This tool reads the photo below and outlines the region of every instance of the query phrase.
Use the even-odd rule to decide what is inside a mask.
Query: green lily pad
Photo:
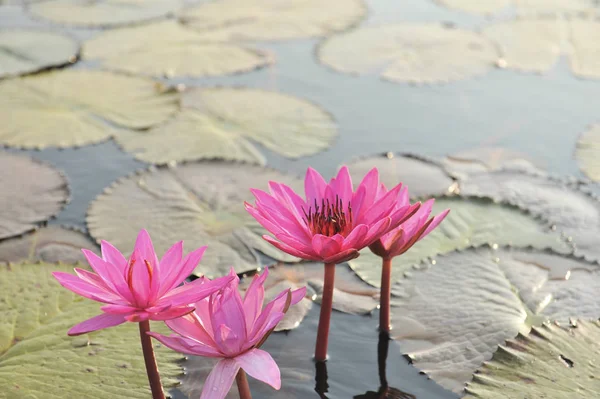
[[[257,41],[286,40],[300,38],[319,37],[347,29],[360,21],[367,14],[367,9],[362,0],[330,0],[325,8],[320,0],[304,0],[284,4],[277,0],[222,0],[217,2],[210,2],[187,8],[181,11],[180,16],[181,21],[201,33],[205,39],[213,41]]]
[[[357,185],[367,173],[374,167],[378,168],[380,180],[389,188],[393,187],[401,182],[407,187],[412,198],[422,198],[428,196],[450,194],[457,192],[458,184],[436,163],[425,159],[410,155],[396,154],[390,152],[385,154],[358,159],[347,164],[353,180]]]
[[[50,166],[27,157],[3,152],[0,155],[0,201],[0,239],[12,237],[35,229],[39,223],[44,222],[57,214],[68,201],[69,197],[68,183],[65,176],[58,170]]]
[[[212,43],[201,40],[203,36],[171,20],[145,26],[108,31],[84,43],[83,53],[86,59],[97,60],[107,69],[142,75],[158,77],[200,77],[224,75],[249,71],[267,65],[271,62],[271,57],[266,53],[229,43]]]
[[[600,181],[600,124],[595,124],[588,130],[579,137],[575,153],[575,157],[582,172],[591,179],[595,181]]]
[[[102,71],[80,70],[65,70],[0,81],[0,118],[5,122],[0,125],[0,143],[6,145],[42,149],[50,146],[63,147],[80,146],[99,142],[107,139],[121,129],[146,129],[171,117],[178,109],[178,94],[161,92],[156,83],[148,79],[118,75]]]
[[[28,5],[28,11],[35,16],[57,23],[69,25],[89,27],[111,27],[141,23],[161,18],[176,11],[182,6],[182,2],[178,0],[97,0],[92,1],[86,0],[51,0]]]
[[[280,261],[299,261],[295,257],[285,254],[261,238],[266,232],[244,209],[243,202],[254,200],[249,188],[266,189],[269,180],[286,182],[297,189],[303,183],[298,179],[284,175],[273,170],[241,163],[212,162],[189,163],[175,168],[154,168],[119,180],[92,202],[88,211],[87,224],[91,235],[97,240],[105,239],[123,251],[132,250],[139,229],[148,229],[158,253],[163,253],[178,240],[184,240],[187,252],[208,244],[208,249],[195,273],[212,277],[226,274],[232,265],[240,273],[260,267],[259,252]]]
[[[571,182],[552,179],[542,173],[521,173],[510,171],[497,171],[490,173],[473,174],[461,183],[461,192],[464,194],[490,197],[498,201],[505,201],[518,206],[547,221],[552,224],[554,229],[567,238],[575,247],[575,253],[591,260],[600,260],[600,249],[597,244],[597,237],[600,233],[600,203],[597,199],[581,190]]]
[[[68,337],[67,332],[70,327],[100,312],[98,303],[78,296],[60,286],[51,275],[51,271],[70,271],[72,267],[44,264],[21,264],[9,266],[0,266],[0,291],[2,295],[0,302],[0,392],[12,399],[51,397],[93,399],[108,397],[122,399],[147,399],[150,395],[140,343],[138,325],[130,323],[79,337]],[[178,364],[183,356],[156,344],[157,358],[164,388],[173,387],[177,382],[176,377],[184,371]],[[158,331],[167,332],[162,322],[151,326]]]
[[[581,78],[600,79],[599,44],[594,38],[594,33],[600,29],[600,22],[593,20],[572,18],[572,19],[546,17],[544,18],[525,18],[494,24],[484,29],[483,34],[498,44],[501,51],[502,59],[499,65],[505,68],[528,72],[545,73],[552,69],[563,55],[570,58],[570,66],[573,73]]]
[[[435,199],[432,214],[436,214],[446,209],[451,209],[450,213],[440,225],[424,239],[418,242],[406,253],[393,259],[392,279],[396,280],[402,277],[405,272],[425,260],[431,259],[438,255],[458,250],[485,245],[503,246],[530,247],[539,249],[550,248],[563,253],[568,253],[573,250],[557,233],[550,230],[547,223],[534,217],[514,206],[494,203],[489,199],[451,197]],[[381,258],[373,254],[368,249],[362,251],[359,257],[348,263],[363,280],[376,287],[380,286],[381,270]]]
[[[35,30],[14,29],[0,31],[0,77],[14,76],[36,72],[47,68],[60,66],[76,62],[79,50],[79,44],[73,39],[65,35],[57,33]]]
[[[577,321],[573,327],[565,328],[552,324],[547,324],[533,330],[528,336],[520,335],[500,346],[492,359],[479,369],[466,389],[467,394],[465,398],[497,399],[512,398],[540,398],[567,399],[575,397],[582,399],[592,399],[600,396],[600,382],[597,363],[600,352],[600,323],[596,321]]]
[[[173,119],[146,132],[142,135],[135,132],[121,132],[116,138],[117,143],[125,150],[133,154],[139,160],[159,164],[165,164],[174,161],[209,159],[220,159],[242,161],[261,164],[266,164],[266,159],[254,143],[258,143],[270,150],[288,158],[296,158],[317,153],[329,147],[337,135],[337,129],[331,115],[314,104],[296,97],[275,92],[244,88],[213,88],[192,90],[182,94],[182,111]],[[165,146],[167,140],[170,144]]]
[[[75,264],[76,263],[86,263],[86,259],[81,251],[84,248],[89,249],[99,254],[99,250],[94,242],[81,232],[72,229],[54,225],[46,226],[25,235],[1,241],[0,244],[0,262],[20,263],[23,262],[33,263],[38,262]]]
[[[592,292],[600,287],[600,266],[573,258],[547,253],[539,254],[533,251],[496,251],[481,247],[481,249],[456,252],[440,257],[436,265],[424,265],[396,283],[392,290],[392,322],[395,327],[392,334],[402,350],[412,361],[414,365],[441,385],[456,392],[460,392],[475,370],[491,357],[497,346],[521,333],[527,334],[532,325],[539,325],[547,319],[564,319],[567,312],[573,317],[590,318],[600,315],[600,305]],[[569,279],[551,279],[552,271],[563,261],[568,263],[571,270]],[[573,297],[569,295],[581,289],[586,283],[591,287],[585,293]]]
[[[365,27],[330,37],[321,44],[318,50],[319,61],[337,71],[359,75],[378,75],[385,79],[396,82],[429,83],[440,83],[459,80],[486,73],[495,65],[498,55],[492,42],[475,32],[434,23],[425,24],[405,23],[401,24]]]

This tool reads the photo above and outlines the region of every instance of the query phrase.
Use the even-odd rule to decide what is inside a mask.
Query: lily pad
[[[329,147],[337,135],[337,129],[331,115],[314,104],[302,99],[284,94],[256,89],[240,88],[212,88],[191,90],[182,95],[182,112],[175,118],[146,132],[142,135],[134,132],[121,132],[116,138],[119,145],[142,161],[161,164],[177,161],[207,159],[220,159],[242,161],[261,164],[266,164],[265,157],[256,146],[255,142],[278,154],[290,158],[296,158],[317,153]],[[168,141],[169,146],[163,145]]]
[[[502,57],[501,65],[506,68],[528,72],[541,73],[548,72],[558,61],[562,55],[570,57],[571,72],[580,77],[594,79],[600,78],[599,43],[594,39],[594,33],[600,29],[600,22],[594,20],[553,18],[535,19],[531,17],[492,25],[483,31],[484,35],[496,42],[501,49]]]
[[[458,250],[485,245],[502,246],[532,247],[539,249],[550,248],[563,253],[568,253],[573,250],[557,233],[550,230],[546,223],[511,205],[494,203],[488,199],[451,197],[436,199],[432,213],[436,214],[449,207],[451,211],[443,222],[425,238],[414,245],[409,251],[393,260],[392,279],[396,280],[401,278],[411,267],[436,256]],[[381,258],[373,254],[368,250],[363,250],[359,257],[348,263],[363,280],[376,287],[380,286],[381,270]]]
[[[211,43],[202,40],[202,36],[195,32],[185,28],[176,22],[170,20],[141,27],[127,28],[105,32],[84,44],[84,58],[92,60],[98,60],[103,67],[113,70],[136,74],[160,77],[200,77],[224,75],[249,71],[267,65],[271,62],[271,57],[266,53],[229,43]]]
[[[460,185],[463,194],[491,197],[496,200],[509,202],[527,210],[549,222],[570,241],[574,244],[576,253],[592,260],[600,260],[600,249],[597,244],[597,238],[600,233],[600,202],[589,194],[579,189],[575,184],[555,179],[548,178],[545,174],[531,174],[517,173],[510,171],[498,171],[491,173],[473,174]]]
[[[582,172],[591,179],[597,182],[600,181],[600,124],[595,124],[588,130],[579,137],[575,153],[575,157]]]
[[[75,338],[67,336],[67,330],[75,324],[99,313],[99,303],[81,298],[61,287],[51,275],[51,271],[69,271],[73,267],[43,264],[22,264],[9,266],[0,266],[0,291],[2,295],[0,307],[0,391],[8,398],[75,397],[85,399],[104,397],[128,399],[132,398],[147,399],[150,395],[139,338],[138,326],[131,323]],[[163,384],[166,388],[174,386],[177,382],[176,377],[183,372],[178,363],[183,356],[157,345],[156,351]],[[159,331],[167,331],[162,322],[151,326]]]
[[[488,0],[484,1],[472,0],[435,0],[443,5],[452,8],[475,14],[492,14],[512,6],[517,8],[520,13],[552,13],[559,14],[582,13],[591,13],[597,10],[597,3],[593,0]]]
[[[396,82],[429,83],[440,83],[459,80],[486,73],[495,65],[498,55],[492,42],[475,32],[434,23],[425,24],[405,23],[401,24],[365,27],[330,37],[319,46],[318,55],[321,62],[337,71],[361,75],[378,75],[385,79]]]
[[[69,190],[67,181],[64,175],[59,171],[50,166],[26,157],[7,153],[0,153],[0,198],[1,203],[0,212],[0,239],[6,238],[21,234],[36,228],[38,223],[46,221],[60,211],[69,200]]]
[[[75,62],[79,52],[79,45],[74,39],[62,34],[36,30],[14,29],[16,30],[0,30],[0,77],[14,76],[36,72],[47,68],[65,65]]]
[[[382,155],[362,158],[347,164],[354,182],[358,183],[373,167],[377,167],[379,171],[380,181],[390,188],[401,182],[408,188],[412,198],[420,198],[428,196],[450,194],[454,193],[458,187],[456,182],[437,164],[426,159],[410,155],[396,154],[390,152]]]
[[[583,285],[578,280],[583,279],[597,288],[600,283],[600,267],[593,265],[594,272],[583,270],[573,270],[569,280],[550,280],[548,271],[537,266],[542,263],[547,269],[552,269],[555,262],[560,262],[560,255],[554,253],[555,261],[547,263],[548,257],[536,258],[535,253],[518,251],[494,251],[486,248],[449,254],[439,258],[436,265],[424,265],[393,286],[392,319],[396,328],[392,333],[414,365],[443,386],[456,392],[460,392],[475,370],[485,361],[489,360],[498,345],[520,333],[526,334],[532,325],[538,325],[549,318],[568,311],[574,317],[590,317],[589,312],[600,316],[600,308],[594,296],[580,296],[570,300],[566,294],[577,290]],[[592,268],[583,260],[580,269]],[[538,290],[544,291],[544,295],[534,295]],[[519,257],[523,255],[531,257],[524,260]],[[566,258],[571,264],[577,260]],[[544,275],[543,279],[530,277]],[[576,274],[582,274],[577,279],[573,279]]]
[[[82,248],[89,249],[99,254],[99,250],[94,242],[81,232],[71,229],[54,225],[41,228],[33,232],[20,237],[13,238],[0,242],[0,262],[20,263],[23,262],[33,263],[38,262],[55,263],[59,262],[68,264],[81,263],[86,263],[86,259],[81,251]]]
[[[152,168],[144,172],[121,179],[92,202],[88,210],[87,225],[92,236],[97,240],[104,239],[123,251],[131,250],[138,232],[142,228],[148,229],[158,253],[164,253],[175,241],[184,240],[188,251],[208,244],[208,250],[194,273],[211,277],[225,275],[232,265],[240,273],[260,267],[259,252],[277,260],[289,262],[297,259],[280,251],[261,238],[265,231],[245,210],[242,203],[253,199],[250,188],[267,189],[267,183],[271,180],[286,182],[294,188],[301,187],[302,181],[269,169],[240,163],[212,162],[189,163],[175,168]]]
[[[336,32],[344,30],[358,23],[367,14],[367,8],[362,0],[332,0],[327,3],[327,7],[323,7],[323,3],[318,0],[303,0],[290,3],[283,3],[278,0],[222,0],[217,2],[211,2],[184,9],[180,14],[181,21],[198,31],[208,40],[217,41],[260,41],[283,40],[324,36]]]
[[[600,384],[596,363],[600,354],[600,323],[596,321],[578,321],[573,327],[563,328],[554,324],[549,324],[533,329],[529,336],[520,335],[500,346],[491,361],[483,365],[474,376],[473,381],[466,389],[466,398],[504,399],[510,397],[567,399],[572,398],[575,392],[577,399],[592,399],[600,396]]]
[[[51,0],[28,5],[28,11],[35,16],[57,23],[69,25],[91,27],[111,27],[141,23],[157,19],[172,13],[181,7],[182,2],[178,0],[96,0],[92,1],[86,0]]]
[[[527,154],[501,147],[479,147],[454,153],[447,156],[442,160],[442,164],[445,170],[450,174],[457,177],[461,180],[466,180],[470,174],[496,171],[501,170],[511,170],[528,172],[533,173],[541,171]]]
[[[62,147],[80,146],[99,142],[107,139],[121,129],[144,129],[164,121],[173,115],[178,110],[178,96],[173,93],[162,93],[153,81],[142,78],[122,76],[102,71],[78,70],[64,70],[7,80],[0,82],[0,118],[5,122],[0,125],[0,144],[39,149],[51,146]]]

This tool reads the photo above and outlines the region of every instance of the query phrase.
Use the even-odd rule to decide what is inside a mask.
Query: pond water
[[[481,147],[502,147],[524,153],[539,166],[554,174],[582,176],[573,157],[576,139],[591,124],[600,121],[597,99],[600,95],[600,81],[578,79],[570,72],[567,59],[561,59],[548,74],[538,75],[495,69],[484,75],[441,85],[417,85],[392,83],[375,76],[354,76],[335,72],[315,60],[315,47],[320,40],[313,39],[271,43],[259,43],[255,46],[275,53],[277,62],[266,68],[228,77],[199,79],[173,79],[167,83],[194,86],[237,85],[273,90],[302,97],[321,106],[333,115],[339,128],[339,136],[331,148],[314,156],[290,160],[261,147],[270,167],[302,176],[309,165],[330,177],[342,163],[356,158],[390,151],[438,157],[459,151]],[[284,370],[293,367],[304,378],[302,384],[285,387],[281,396],[259,385],[253,385],[256,399],[326,397],[332,399],[375,396],[359,396],[379,389],[377,310],[370,316],[357,317],[335,312],[333,317],[330,344],[330,360],[327,364],[327,393],[315,394],[315,385],[324,386],[322,376],[315,380],[315,366],[309,357],[315,335],[319,307],[315,306],[300,327],[288,333],[274,334],[266,346],[276,352],[282,348],[303,348],[294,365],[288,356],[277,359]],[[148,166],[119,149],[112,140],[99,144],[75,149],[32,151],[10,149],[50,163],[65,171],[71,186],[71,201],[51,223],[86,228],[85,219],[89,203],[116,179]],[[489,22],[486,18],[448,9],[426,0],[368,0],[369,15],[362,25],[378,25],[391,22],[442,21],[461,27],[477,29]],[[431,399],[448,399],[460,397],[420,374],[402,355],[398,345],[392,340],[387,357],[387,378],[390,386],[406,393],[406,398]],[[0,8],[0,27],[27,26],[48,26],[59,31],[63,28],[30,19],[16,7],[4,6]],[[79,38],[94,36],[95,30],[67,29]],[[88,68],[92,63],[80,62],[74,68]],[[175,389],[174,398],[182,399],[187,396]]]

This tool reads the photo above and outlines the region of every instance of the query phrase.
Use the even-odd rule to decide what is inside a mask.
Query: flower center
[[[336,194],[335,202],[332,203],[328,200],[323,199],[320,207],[315,198],[314,206],[309,206],[308,211],[302,208],[310,231],[314,234],[320,234],[330,237],[340,233],[344,237],[349,234],[352,229],[352,210],[349,202],[346,211],[341,200]]]
[[[134,293],[133,282],[133,275],[134,267],[136,263],[136,260],[132,254],[129,264],[127,279],[127,283],[129,288],[132,293]],[[153,283],[152,282],[153,272],[153,268],[149,261],[148,260],[144,260],[144,264],[147,269],[149,277],[149,284]]]

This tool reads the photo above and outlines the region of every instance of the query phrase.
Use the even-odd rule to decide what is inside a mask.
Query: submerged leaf
[[[362,0],[330,0],[325,8],[320,0],[306,0],[296,1],[284,4],[277,0],[222,0],[217,2],[211,2],[184,9],[180,14],[180,18],[183,22],[201,33],[205,39],[216,41],[284,40],[300,38],[317,37],[344,30],[355,24],[365,16],[367,10]]]
[[[379,75],[383,78],[394,82],[439,83],[463,79],[485,73],[493,67],[498,57],[495,47],[488,39],[474,32],[433,23],[427,24],[404,23],[400,24],[361,28],[328,38],[319,48],[318,55],[321,62],[337,71],[361,75],[370,74]]]
[[[595,181],[600,181],[600,124],[595,124],[588,130],[579,137],[575,153],[575,157],[582,172],[591,179]]]
[[[418,198],[435,195],[451,194],[456,190],[457,186],[454,180],[437,164],[414,156],[390,153],[381,155],[359,159],[347,164],[348,165],[354,184],[358,184],[365,175],[374,167],[378,168],[380,181],[384,183],[388,189],[402,182],[403,186],[407,187],[412,198]]]
[[[0,126],[0,144],[30,148],[45,148],[51,146],[63,147],[78,146],[100,142],[115,134],[120,129],[144,129],[164,121],[173,115],[178,109],[178,98],[176,94],[160,92],[155,83],[147,79],[124,76],[102,71],[80,70],[64,70],[7,80],[0,82],[0,118],[4,121]]]
[[[132,247],[138,232],[142,228],[148,229],[158,253],[162,254],[176,241],[184,240],[187,252],[208,244],[208,248],[195,274],[211,277],[227,274],[231,265],[240,273],[260,267],[259,252],[280,261],[297,261],[297,259],[280,251],[261,238],[266,232],[244,209],[243,202],[252,200],[251,188],[267,189],[267,183],[271,180],[286,182],[296,188],[301,186],[301,181],[269,169],[238,163],[212,162],[189,163],[175,168],[152,168],[144,172],[120,180],[102,194],[89,206],[87,222],[90,233],[96,240],[106,239],[122,251]]]
[[[114,70],[137,74],[159,77],[199,77],[223,75],[247,71],[267,65],[270,61],[268,54],[234,44],[222,43],[212,43],[203,41],[201,35],[183,27],[175,21],[170,20],[145,26],[108,31],[84,43],[84,58],[94,60],[99,60],[102,66]]]
[[[22,262],[27,262],[32,263],[40,261],[50,263],[66,263],[71,264],[80,262],[85,263],[86,259],[81,251],[83,248],[91,250],[99,254],[99,251],[95,243],[82,233],[75,230],[53,225],[47,227],[43,227],[33,232],[20,237],[13,238],[0,242],[0,262],[9,262],[13,263]]]
[[[86,0],[51,0],[29,5],[27,10],[34,15],[54,22],[69,25],[96,27],[109,27],[140,23],[160,18],[169,14],[180,8],[183,3],[179,0],[96,0],[92,1]]]
[[[569,399],[575,397],[582,399],[593,399],[600,396],[600,381],[598,377],[597,361],[600,355],[600,321],[577,321],[573,327],[563,328],[554,324],[548,324],[533,329],[529,336],[520,335],[500,346],[491,360],[482,366],[474,376],[473,382],[468,385],[465,398],[498,399],[522,397],[523,398],[538,398]]]
[[[423,266],[393,286],[392,311],[392,322],[399,329],[392,332],[404,352],[410,357],[414,365],[443,386],[456,392],[460,392],[475,370],[491,357],[496,347],[507,339],[515,337],[518,332],[527,333],[532,325],[536,325],[547,319],[562,318],[566,312],[575,317],[589,317],[600,314],[600,305],[593,295],[587,295],[600,286],[600,267],[583,261],[548,253],[540,255],[530,251],[495,251],[483,248],[461,252],[455,252],[439,258],[436,265]],[[548,269],[553,269],[556,262],[569,262],[572,271],[568,280],[551,280]],[[567,294],[581,290],[583,279],[592,287],[586,294],[572,297]]]
[[[520,247],[533,247],[539,249],[550,248],[563,253],[572,252],[570,246],[560,238],[559,234],[551,231],[545,222],[534,218],[516,207],[505,204],[497,204],[488,199],[452,197],[436,199],[432,213],[436,214],[447,208],[451,210],[445,220],[433,231],[404,254],[393,259],[392,278],[397,281],[407,270],[425,260],[433,258],[438,255],[474,246],[490,245],[501,246],[510,245]],[[348,263],[363,280],[377,287],[380,283],[381,267],[381,258],[373,254],[368,249],[362,251],[359,257]]]
[[[258,143],[270,150],[288,158],[298,158],[302,156],[311,155],[328,148],[337,135],[337,129],[331,115],[312,103],[289,95],[255,89],[239,88],[213,88],[191,90],[182,96],[182,112],[175,118],[146,132],[142,135],[132,132],[121,132],[117,137],[117,141],[125,150],[134,154],[138,160],[160,164],[176,161],[206,159],[222,159],[264,164],[266,159],[253,142]],[[169,146],[163,145],[166,141],[170,142]]]
[[[73,39],[65,35],[57,33],[37,30],[13,29],[15,30],[4,30],[0,31],[0,77],[4,77],[25,74],[39,71],[46,68],[55,67],[71,63],[76,60],[79,50],[79,44]]]
[[[118,399],[145,399],[150,396],[137,327],[133,322],[78,337],[67,337],[67,330],[77,323],[99,314],[99,303],[89,300],[84,300],[60,286],[51,275],[52,271],[72,271],[72,267],[43,264],[21,264],[9,266],[0,266],[0,290],[2,297],[0,305],[0,391],[8,398],[30,398],[55,397],[93,399],[108,397]],[[182,356],[164,347],[155,346],[163,384],[167,388],[174,386],[182,370],[178,363]],[[164,333],[168,330],[162,324],[156,323],[151,328]]]
[[[521,171],[533,173],[541,171],[530,158],[527,154],[501,147],[479,147],[454,153],[445,157],[442,161],[444,169],[453,176],[459,177],[462,180],[466,180],[472,173],[490,172],[500,170],[508,170]]]
[[[38,223],[46,221],[60,211],[67,202],[69,197],[69,190],[66,178],[61,172],[48,165],[36,161],[27,157],[6,153],[0,153],[0,239],[11,237],[35,229]],[[4,119],[4,123],[0,126],[6,126],[7,119]]]

